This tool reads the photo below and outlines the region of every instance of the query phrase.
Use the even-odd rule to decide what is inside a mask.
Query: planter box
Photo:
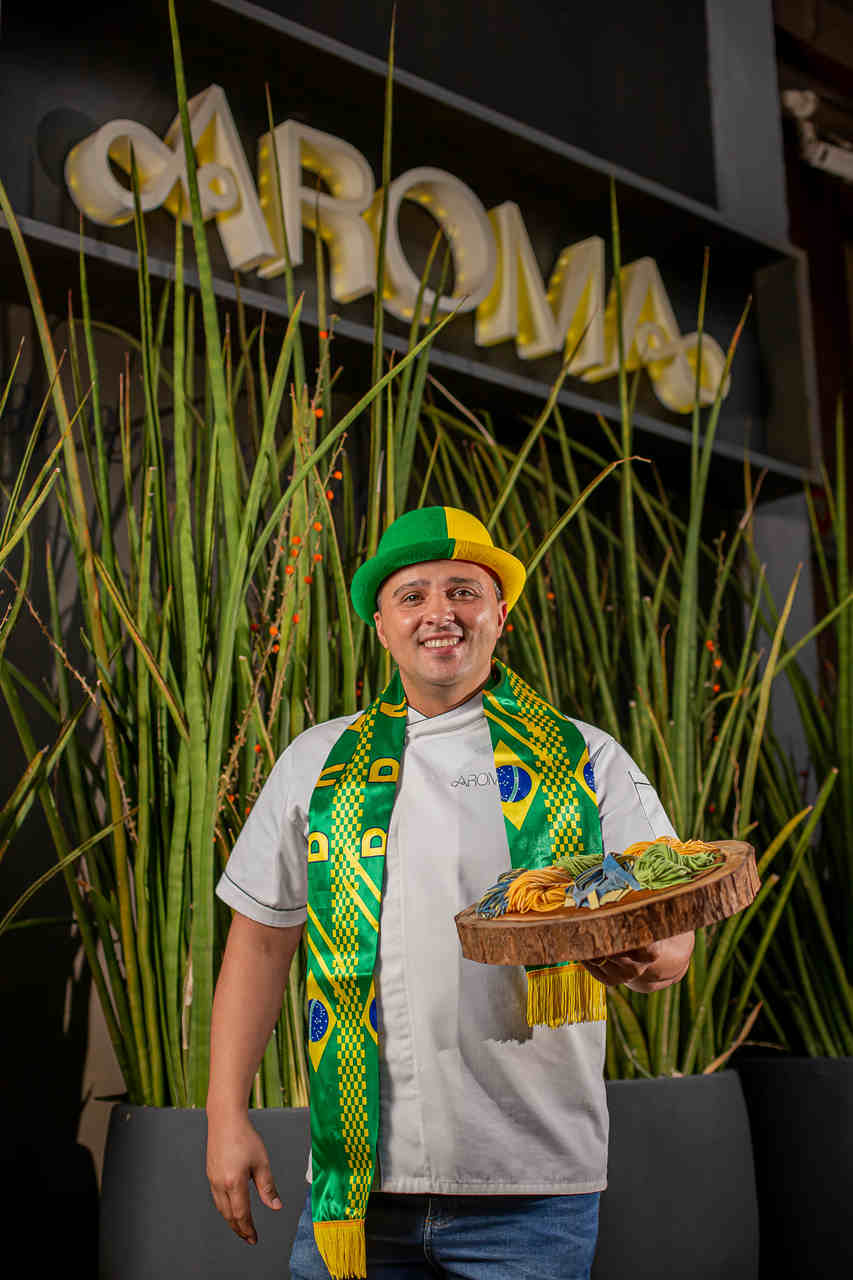
[[[608,1190],[602,1195],[599,1246],[592,1273],[594,1280],[659,1280],[663,1275],[694,1280],[755,1280],[758,1273],[758,1216],[747,1115],[738,1074],[729,1070],[715,1075],[608,1083],[607,1091],[612,1122]],[[251,1248],[231,1233],[215,1209],[204,1170],[206,1119],[204,1111],[115,1105],[111,1117],[103,1170],[99,1280],[177,1280],[197,1276],[210,1280],[287,1280],[291,1244],[307,1191],[304,1177],[310,1143],[307,1109],[251,1111],[252,1120],[265,1141],[284,1208],[276,1213],[261,1205],[252,1186],[250,1190],[259,1243]]]
[[[742,1082],[751,1126],[758,1192],[761,1236],[760,1276],[768,1280],[849,1275],[853,1266],[853,1234],[849,1231],[850,1191],[853,1186],[853,1058],[777,1058],[743,1058],[736,1066]]]
[[[111,1113],[102,1180],[99,1280],[184,1280],[187,1276],[212,1280],[288,1280],[290,1249],[307,1191],[305,1177],[310,1141],[307,1108],[254,1110],[249,1114],[267,1147],[283,1209],[272,1212],[259,1201],[253,1185],[249,1187],[259,1243],[251,1247],[233,1235],[214,1206],[205,1172],[206,1114],[202,1109],[154,1108],[117,1104]]]
[[[611,1126],[608,1188],[601,1197],[599,1244],[592,1272],[593,1280],[661,1280],[661,1276],[699,1280],[755,1280],[758,1273],[758,1212],[748,1120],[740,1080],[733,1070],[709,1075],[607,1082]]]

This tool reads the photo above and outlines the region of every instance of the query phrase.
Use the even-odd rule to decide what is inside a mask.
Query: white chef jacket
[[[479,693],[456,709],[428,718],[409,707],[404,750],[388,835],[375,981],[379,1042],[380,1117],[375,1188],[386,1192],[448,1194],[571,1194],[602,1190],[606,1185],[608,1121],[603,1077],[605,1022],[531,1028],[526,1025],[526,978],[522,968],[478,964],[462,957],[453,916],[480,896],[511,865],[489,730]],[[319,724],[300,734],[279,757],[237,841],[216,890],[221,899],[246,916],[268,925],[293,926],[306,920],[308,815],[312,791],[330,750],[354,715]],[[637,840],[675,834],[648,779],[613,737],[591,725],[573,719],[587,744],[594,775],[605,851],[620,851]]]

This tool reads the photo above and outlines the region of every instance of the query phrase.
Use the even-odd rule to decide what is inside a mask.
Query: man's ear
[[[373,614],[377,636],[382,646],[387,650],[389,647],[382,623],[381,614],[378,610]]]
[[[499,601],[498,618],[499,625],[498,628],[498,638],[503,632],[508,611],[507,602],[504,600]]]

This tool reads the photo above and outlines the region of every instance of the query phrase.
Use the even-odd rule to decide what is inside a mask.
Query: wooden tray
[[[725,919],[752,903],[760,885],[752,845],[735,841],[722,841],[713,846],[723,853],[725,862],[684,885],[667,890],[632,891],[621,900],[595,909],[567,907],[546,913],[511,913],[492,919],[477,917],[474,904],[455,916],[463,956],[482,963],[512,965],[539,965],[596,958],[621,952]]]

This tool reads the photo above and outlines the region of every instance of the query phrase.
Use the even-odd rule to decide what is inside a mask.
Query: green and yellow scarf
[[[311,1064],[312,1210],[316,1243],[332,1277],[366,1277],[364,1220],[373,1179],[379,1117],[377,1017],[373,976],[378,943],[386,843],[405,738],[408,705],[398,671],[382,694],[342,734],[333,747],[320,774],[310,804],[308,850],[308,1045]],[[494,659],[491,681],[483,691],[483,705],[490,731],[512,867],[533,868],[548,866],[559,856],[602,852],[600,824],[586,744],[576,727],[503,664]],[[600,1020],[605,1017],[605,989],[578,964],[528,969],[528,1021],[530,1025]]]

